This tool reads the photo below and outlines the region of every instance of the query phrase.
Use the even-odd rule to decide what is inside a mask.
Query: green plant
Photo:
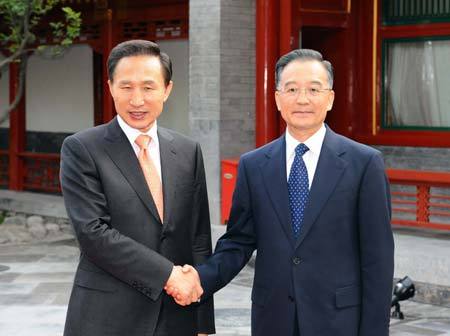
[[[4,112],[0,113],[0,124],[8,118],[10,111],[17,107],[22,97],[24,90],[25,77],[28,59],[35,51],[43,52],[49,49],[52,54],[60,54],[80,35],[81,25],[81,13],[73,11],[70,7],[62,7],[63,19],[59,21],[49,23],[52,33],[53,39],[51,44],[42,43],[36,34],[36,28],[43,25],[50,11],[54,9],[62,0],[0,0],[0,26],[2,30],[0,32],[0,49],[7,51],[8,55],[4,60],[0,61],[0,76],[9,64],[14,63],[19,63],[18,88],[16,96],[12,103],[8,106]]]

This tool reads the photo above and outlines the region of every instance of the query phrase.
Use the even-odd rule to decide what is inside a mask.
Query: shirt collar
[[[305,141],[303,143],[308,147],[310,152],[318,157],[320,154],[321,149],[325,136],[326,132],[326,128],[324,124],[322,124],[321,128],[315,133]],[[287,158],[288,158],[295,153],[295,149],[300,142],[297,140],[290,134],[287,128],[285,134],[286,142],[286,146]]]
[[[159,144],[157,133],[157,123],[156,119],[155,121],[151,128],[146,132],[142,132],[139,130],[132,127],[126,123],[120,115],[117,115],[117,118],[119,125],[127,137],[129,141],[134,146],[136,138],[140,135],[143,134],[150,136],[152,140],[151,144],[153,143],[157,145]]]

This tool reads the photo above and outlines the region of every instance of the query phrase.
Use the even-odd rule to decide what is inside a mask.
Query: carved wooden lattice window
[[[121,36],[122,40],[133,39],[141,39],[158,40],[169,39],[186,38],[188,34],[188,25],[187,20],[179,19],[175,19],[171,20],[140,21],[135,22],[127,21],[121,23]]]
[[[148,38],[148,23],[146,22],[141,21],[139,22],[124,22],[122,25],[122,34],[123,38],[127,39]]]
[[[4,153],[0,153],[0,188],[9,186],[8,185],[9,177],[8,173],[9,171],[9,158],[6,152]]]
[[[412,24],[421,23],[444,22],[450,22],[450,0],[383,0],[383,22],[387,25]]]
[[[100,39],[101,35],[101,31],[100,26],[99,24],[83,24],[81,28],[81,33],[79,39],[81,41],[93,40],[97,40]]]

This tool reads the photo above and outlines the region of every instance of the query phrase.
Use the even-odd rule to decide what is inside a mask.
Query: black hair
[[[108,58],[107,64],[108,70],[108,77],[113,82],[114,72],[118,63],[121,59],[125,57],[145,55],[153,56],[158,57],[162,66],[164,80],[167,87],[172,77],[172,63],[168,55],[161,51],[158,45],[152,41],[142,40],[130,40],[118,44],[112,49]]]

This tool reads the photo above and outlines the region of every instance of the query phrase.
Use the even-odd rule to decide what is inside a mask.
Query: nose
[[[130,105],[134,106],[135,107],[142,106],[144,103],[144,99],[143,95],[138,88],[137,90],[134,90],[132,95],[130,99]]]
[[[301,89],[299,89],[296,99],[296,102],[300,104],[305,104],[309,103],[309,99],[307,93],[307,89],[305,88]]]

